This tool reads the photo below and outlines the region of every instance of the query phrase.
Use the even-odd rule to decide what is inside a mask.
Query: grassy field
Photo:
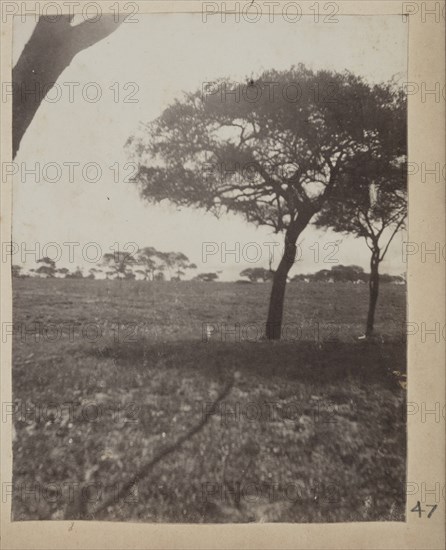
[[[406,356],[402,328],[405,317],[405,286],[383,285],[377,312],[377,339],[359,342],[367,310],[367,285],[291,283],[287,288],[284,340],[272,343],[261,339],[270,285],[224,283],[14,279],[13,397],[17,408],[15,415],[13,520],[77,518],[171,522],[310,522],[404,520],[406,447],[405,392],[395,371],[405,374]],[[117,499],[99,514],[92,512],[105,498],[115,494],[138,469],[208,415],[209,406],[235,371],[235,385],[202,430],[177,450],[158,462],[124,499]],[[208,342],[203,337],[205,323],[214,329]]]

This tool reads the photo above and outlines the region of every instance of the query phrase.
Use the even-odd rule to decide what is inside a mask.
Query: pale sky
[[[281,244],[282,236],[273,234],[269,228],[256,228],[237,216],[225,216],[219,219],[201,211],[164,204],[155,206],[143,203],[132,183],[124,183],[126,155],[123,145],[141,121],[148,122],[160,115],[163,109],[183,92],[200,89],[203,83],[225,76],[236,82],[243,82],[267,69],[285,70],[301,62],[314,69],[350,70],[372,82],[387,81],[397,74],[402,83],[406,78],[407,27],[398,16],[343,16],[336,24],[316,23],[309,16],[291,24],[278,17],[274,22],[236,23],[215,18],[203,23],[200,14],[138,15],[139,23],[123,25],[106,39],[77,55],[58,81],[59,89],[49,93],[53,99],[59,90],[60,100],[53,102],[43,101],[21,144],[16,160],[20,172],[14,177],[13,241],[31,247],[38,241],[41,252],[47,242],[58,242],[63,252],[58,267],[92,266],[78,252],[73,265],[69,262],[67,242],[80,242],[79,251],[86,243],[97,242],[105,254],[114,243],[134,242],[140,247],[151,246],[164,251],[181,251],[199,266],[198,272],[222,270],[220,280],[235,280],[241,270],[249,266],[268,267],[268,248],[261,243],[276,241]],[[357,264],[368,270],[369,252],[364,240],[322,233],[309,226],[302,235],[301,259],[291,273],[305,273],[331,267],[322,261],[334,248],[323,249],[324,243],[341,240],[336,257],[341,264]],[[222,242],[231,250],[239,243],[240,249],[250,242],[258,243],[262,251],[256,263],[245,262],[243,252],[238,263],[233,256],[221,259]],[[401,259],[402,235],[396,237],[382,266],[382,272],[400,274],[406,269]],[[15,17],[14,38],[14,64],[33,29],[34,21],[23,23]],[[87,181],[95,176],[90,169],[86,179],[81,176],[86,163],[97,163],[103,172],[98,182]],[[202,262],[203,242],[216,242],[218,252]],[[41,181],[37,184],[29,174],[22,183],[24,170],[35,167],[36,162]],[[83,99],[82,90],[92,99],[99,88],[102,94],[97,103]],[[74,167],[75,180],[70,183],[70,170],[63,163],[81,163]],[[62,165],[59,174],[52,168],[44,169],[46,162]],[[113,165],[119,168],[121,182],[114,182]],[[72,87],[75,101],[69,100],[69,82],[80,84]],[[133,92],[134,104],[122,101]],[[25,266],[36,267],[30,255]],[[19,256],[13,258],[13,263],[21,264]],[[55,255],[55,248],[46,250]],[[251,258],[256,249],[250,248]]]

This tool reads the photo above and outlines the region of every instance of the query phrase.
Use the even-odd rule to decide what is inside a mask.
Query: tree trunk
[[[369,306],[367,319],[366,332],[366,336],[369,337],[373,334],[374,328],[374,324],[375,312],[378,298],[379,290],[379,253],[380,253],[379,249],[372,252],[371,265],[370,263],[371,269],[369,280]]]
[[[298,220],[289,226],[285,236],[285,244],[284,253],[277,269],[274,273],[267,320],[266,327],[266,338],[270,340],[280,340],[281,334],[284,302],[287,279],[288,274],[295,261],[297,249],[296,244],[298,237],[308,224],[314,213],[312,210],[299,215]]]
[[[61,15],[56,22],[44,16],[40,17],[32,34],[12,72],[13,112],[13,146],[12,157],[16,156],[22,138],[46,94],[51,90],[62,73],[69,65],[76,54],[106,37],[116,29],[126,17],[116,22],[113,15],[102,14],[100,19],[96,21],[84,21],[78,25],[71,26],[72,17],[67,15]],[[63,93],[68,93],[64,88]]]

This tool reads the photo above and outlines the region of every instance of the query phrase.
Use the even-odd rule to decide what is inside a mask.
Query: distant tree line
[[[121,251],[104,254],[97,266],[89,269],[87,275],[79,265],[72,271],[65,267],[58,268],[55,261],[48,257],[43,257],[37,260],[38,267],[30,269],[28,273],[23,273],[22,266],[12,265],[12,277],[69,278],[78,279],[82,278],[93,279],[97,278],[130,280],[138,278],[148,281],[163,280],[167,278],[172,281],[180,281],[181,277],[185,275],[187,270],[193,270],[198,267],[189,260],[185,254],[180,252],[160,252],[153,247],[146,247],[133,254]]]
[[[290,278],[288,282],[322,282],[333,283],[337,282],[368,283],[370,279],[370,274],[365,272],[364,269],[356,265],[336,265],[330,269],[324,269],[312,274],[297,274]],[[260,268],[248,268],[240,272],[240,277],[245,277],[249,280],[242,279],[236,282],[245,283],[249,282],[253,283],[271,281],[274,277],[274,271],[270,269]],[[384,283],[405,284],[405,277],[398,275],[380,274],[380,281]]]
[[[289,282],[326,282],[330,283],[341,282],[348,282],[357,284],[364,283],[368,283],[370,278],[370,274],[365,272],[363,268],[355,265],[344,266],[342,265],[335,265],[330,270],[326,269],[323,269],[313,274],[298,274],[291,278]],[[385,283],[404,284],[405,280],[403,276],[386,274],[380,274],[380,282]]]
[[[181,277],[185,275],[187,270],[192,270],[198,268],[195,264],[190,262],[185,254],[172,252],[166,253],[158,251],[152,247],[147,247],[139,251],[135,256],[122,252],[104,254],[98,267],[91,267],[86,275],[80,266],[71,271],[67,267],[57,268],[55,261],[46,256],[36,261],[40,265],[35,269],[30,269],[29,274],[23,273],[21,266],[12,265],[12,277],[38,277],[42,278],[93,279],[100,278],[134,280],[138,274],[143,281],[167,281],[166,272],[170,281],[181,281]],[[288,282],[322,282],[333,283],[337,282],[368,283],[371,275],[365,272],[362,267],[355,265],[336,265],[330,269],[324,269],[311,274],[295,274]],[[274,270],[260,267],[242,269],[240,276],[244,278],[236,281],[240,283],[255,283],[272,281],[274,277]],[[380,281],[384,283],[405,284],[405,277],[400,275],[380,274]],[[204,282],[212,282],[218,280],[219,274],[215,272],[198,273],[192,280]]]

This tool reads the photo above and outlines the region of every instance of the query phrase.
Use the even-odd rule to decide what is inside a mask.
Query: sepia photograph
[[[254,2],[239,13],[220,13],[217,2],[205,2],[200,13],[137,13],[130,1],[119,11],[98,14],[93,2],[81,13],[50,11],[35,16],[14,14],[12,25],[12,80],[5,92],[12,102],[12,160],[2,163],[2,178],[12,178],[12,240],[2,245],[2,256],[10,263],[12,286],[12,324],[2,324],[2,341],[12,345],[12,400],[6,411],[12,423],[12,483],[7,487],[12,522],[62,520],[189,524],[407,522],[407,338],[419,331],[407,318],[407,263],[420,249],[408,239],[408,176],[416,170],[408,160],[408,97],[415,92],[408,80],[409,26],[401,15],[339,14],[335,2],[324,3],[308,16],[291,2],[259,15]],[[423,502],[423,515],[436,519],[437,503]],[[409,508],[422,515],[416,498]]]

